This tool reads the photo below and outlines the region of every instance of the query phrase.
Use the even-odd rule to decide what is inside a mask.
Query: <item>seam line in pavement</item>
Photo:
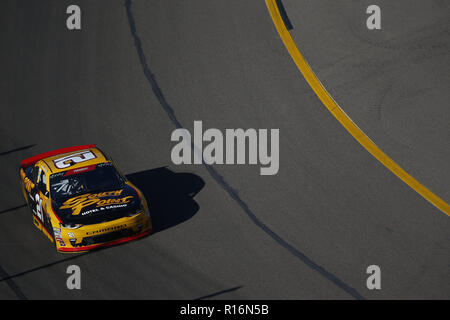
[[[287,250],[311,269],[317,272],[322,276],[347,293],[357,299],[362,300],[366,299],[356,290],[348,285],[336,276],[323,268],[283,239],[271,229],[258,219],[245,202],[241,199],[236,190],[232,188],[216,170],[211,166],[204,163],[204,165],[210,175],[219,185],[241,208],[253,222],[257,226],[261,229],[281,246]],[[156,97],[174,125],[178,128],[182,128],[181,124],[176,117],[173,110],[167,102],[158,84],[147,63],[146,57],[142,48],[142,44],[137,32],[134,18],[131,10],[132,0],[125,0],[125,6],[131,34],[134,41],[135,45],[144,74],[149,82]]]
[[[411,188],[432,204],[437,208],[450,217],[450,205],[431,191],[408,173],[396,163],[375,144],[351,119],[334,100],[324,87],[312,70],[304,58],[291,36],[285,25],[278,9],[276,0],[265,0],[267,7],[277,31],[280,36],[290,55],[307,82],[316,94],[323,104],[330,112],[353,137],[371,154],[383,165]]]
[[[19,300],[27,300],[26,296],[25,296],[21,290],[13,280],[9,278],[11,277],[9,275],[0,265],[0,271],[1,281],[6,281],[6,283],[15,294]]]

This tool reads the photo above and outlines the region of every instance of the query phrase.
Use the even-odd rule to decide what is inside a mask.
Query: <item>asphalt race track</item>
[[[3,0],[1,14],[1,48],[0,207],[0,299],[443,299],[450,299],[450,219],[378,162],[335,119],[316,96],[295,65],[277,33],[264,0],[159,0],[47,1]],[[408,172],[444,200],[450,203],[450,6],[446,0],[381,0],[377,3],[382,9],[382,30],[368,30],[366,9],[372,2],[356,0],[282,0],[292,26],[291,35],[319,79],[342,108],[374,142]],[[148,197],[153,210],[155,232],[144,239],[87,254],[65,255],[56,253],[50,242],[32,225],[31,215],[19,189],[18,168],[20,160],[53,149],[95,142],[113,158],[119,167]],[[193,131],[194,120],[202,120],[204,128],[279,129],[279,173],[273,176],[260,176],[258,165],[173,165],[171,133],[179,126]],[[66,7],[76,3],[82,10],[82,31],[66,29]],[[67,290],[67,266],[74,264],[82,269],[82,290]],[[366,267],[377,264],[381,269],[381,290],[368,290]]]

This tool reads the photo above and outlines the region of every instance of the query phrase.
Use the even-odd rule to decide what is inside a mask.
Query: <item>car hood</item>
[[[136,211],[140,207],[141,202],[137,193],[132,187],[125,185],[119,189],[87,193],[51,202],[53,209],[56,214],[64,224],[94,224],[118,219]]]

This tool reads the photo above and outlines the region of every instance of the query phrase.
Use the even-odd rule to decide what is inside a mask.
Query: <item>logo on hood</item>
[[[101,208],[107,206],[125,205],[130,202],[130,200],[134,196],[127,196],[120,198],[116,198],[102,199],[108,197],[118,197],[122,194],[123,190],[117,190],[115,191],[111,191],[92,194],[90,193],[71,198],[65,201],[59,209],[72,209],[72,215],[79,215],[83,208],[95,205],[96,208]]]

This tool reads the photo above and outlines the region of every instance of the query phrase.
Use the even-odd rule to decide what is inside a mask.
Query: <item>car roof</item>
[[[44,158],[37,162],[37,165],[44,166],[50,169],[51,173],[56,173],[88,166],[106,162],[109,162],[109,160],[97,147],[91,147],[93,148],[88,148],[69,152],[51,156]]]

